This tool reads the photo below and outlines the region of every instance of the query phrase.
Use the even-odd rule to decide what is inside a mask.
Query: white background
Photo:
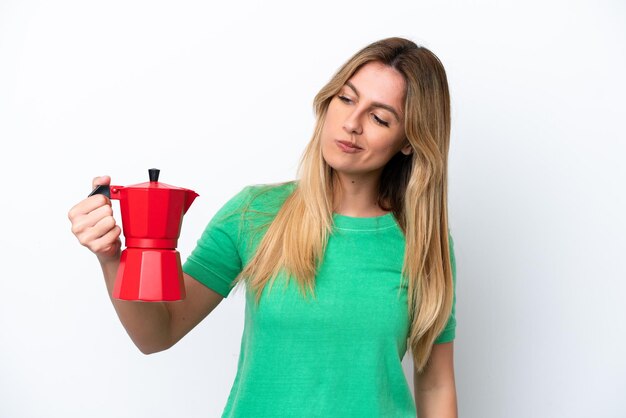
[[[109,302],[96,258],[72,236],[66,212],[89,192],[92,177],[108,173],[118,185],[146,182],[148,167],[160,167],[163,182],[196,190],[200,195],[185,218],[179,248],[184,260],[215,211],[245,185],[294,179],[297,163],[313,131],[312,98],[340,65],[362,46],[388,36],[405,36],[433,50],[446,66],[452,95],[453,125],[450,154],[449,215],[456,246],[458,275],[455,358],[459,406],[462,417],[626,417],[626,303],[626,276],[623,265],[626,203],[625,139],[626,9],[624,1],[303,2],[109,1],[52,1],[1,0],[0,5],[0,154],[2,275],[0,287],[0,417],[218,417],[224,407],[236,369],[244,312],[242,291],[228,298],[202,323],[171,350],[146,357],[140,353],[126,335]],[[409,378],[411,365],[407,356],[404,361]]]

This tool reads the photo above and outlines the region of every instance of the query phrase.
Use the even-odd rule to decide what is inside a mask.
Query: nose
[[[346,118],[344,122],[343,127],[346,132],[350,134],[362,134],[362,126],[358,117],[358,113],[355,109],[355,111],[350,113]]]

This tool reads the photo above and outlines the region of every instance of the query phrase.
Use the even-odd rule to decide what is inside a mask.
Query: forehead
[[[406,86],[403,76],[396,70],[379,62],[371,62],[366,64],[362,67],[350,77],[349,81],[356,87],[362,100],[367,100],[384,103],[392,106],[402,112],[405,94]]]

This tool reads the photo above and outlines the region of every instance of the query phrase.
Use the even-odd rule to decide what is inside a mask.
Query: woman
[[[121,321],[137,347],[146,354],[164,350],[176,343],[226,298],[236,284],[246,284],[246,317],[237,374],[224,413],[224,417],[415,417],[457,417],[452,343],[455,335],[455,262],[447,215],[447,162],[450,128],[449,96],[445,72],[436,55],[406,39],[390,38],[373,43],[355,54],[314,98],[317,125],[301,161],[298,180],[279,184],[246,187],[229,200],[212,218],[183,267],[187,298],[177,303],[134,303],[111,299]],[[110,202],[100,194],[81,201],[69,213],[73,231],[81,243],[98,255],[110,295],[120,258],[120,230],[112,216]],[[415,403],[411,396],[400,362],[409,347],[414,359]],[[99,177],[93,184],[109,184],[109,177]]]

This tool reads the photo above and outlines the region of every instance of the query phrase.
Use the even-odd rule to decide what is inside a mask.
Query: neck
[[[357,176],[333,171],[333,187],[334,191],[333,198],[333,212],[343,215],[354,217],[370,217],[381,216],[389,212],[382,210],[377,202],[380,178],[379,173],[374,173],[370,176]]]

